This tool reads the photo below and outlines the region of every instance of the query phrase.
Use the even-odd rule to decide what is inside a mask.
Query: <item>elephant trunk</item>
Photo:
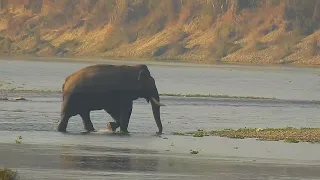
[[[160,104],[159,99],[159,95],[157,94],[156,96],[152,97],[151,104],[154,118],[156,122],[157,126],[159,130],[159,132],[157,133],[162,134],[163,127],[162,126],[160,115],[160,106],[162,106],[162,104]]]

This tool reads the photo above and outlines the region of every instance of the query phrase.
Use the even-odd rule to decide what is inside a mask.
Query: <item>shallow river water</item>
[[[153,118],[150,105],[142,100],[135,101],[129,127],[130,136],[113,135],[104,131],[106,122],[111,120],[110,116],[103,111],[91,112],[94,127],[102,132],[91,134],[81,134],[83,127],[80,117],[72,117],[68,126],[69,133],[62,134],[55,131],[59,118],[61,102],[61,95],[57,93],[8,93],[0,96],[8,96],[9,101],[0,101],[0,165],[17,169],[22,179],[181,179],[320,179],[320,145],[307,143],[289,144],[282,142],[265,142],[248,139],[238,140],[216,137],[208,137],[200,138],[173,136],[171,132],[182,131],[209,130],[227,128],[260,127],[319,127],[320,89],[320,70],[307,68],[237,66],[218,65],[209,67],[194,66],[171,66],[166,64],[148,65],[156,82],[160,93],[212,94],[220,94],[234,96],[252,96],[274,98],[269,100],[260,99],[212,98],[161,97],[161,101],[167,105],[160,110],[165,133],[160,137],[155,135],[157,128]],[[89,65],[89,63],[72,63],[17,61],[4,61],[0,62],[0,83],[5,84],[2,88],[16,88],[59,91],[65,77],[78,69]],[[16,96],[26,97],[27,101],[13,101]],[[15,144],[13,140],[22,135],[22,144]],[[191,149],[200,151],[197,155],[190,155]]]

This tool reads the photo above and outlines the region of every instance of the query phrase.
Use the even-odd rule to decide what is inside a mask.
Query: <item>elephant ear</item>
[[[144,69],[143,69],[139,72],[138,77],[138,81],[142,80],[143,78],[150,77],[150,72]]]
[[[148,82],[147,79],[149,79],[151,76],[149,71],[145,69],[142,69],[138,74],[138,78],[137,78],[140,83],[141,83],[143,87],[146,86]],[[146,98],[147,103],[151,102],[150,101],[149,98]]]

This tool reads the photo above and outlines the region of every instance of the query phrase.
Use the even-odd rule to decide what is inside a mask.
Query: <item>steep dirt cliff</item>
[[[313,65],[320,64],[320,0],[314,0],[163,0],[9,0],[0,0],[0,56],[26,55],[70,57],[81,56],[123,58],[140,58],[188,61],[204,63],[221,62],[257,63],[279,63],[283,64],[288,63]]]

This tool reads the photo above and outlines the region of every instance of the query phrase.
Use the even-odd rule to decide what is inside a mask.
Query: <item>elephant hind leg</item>
[[[59,125],[58,124],[57,130],[60,132],[66,132],[67,127],[69,119],[73,116],[77,115],[77,113],[73,113],[75,112],[69,107],[70,102],[70,98],[71,97],[63,95],[63,100],[61,108],[61,119]]]
[[[90,111],[86,111],[79,113],[82,119],[84,127],[88,133],[89,132],[95,131],[95,130],[91,121],[90,116]]]
[[[120,113],[118,109],[118,111],[116,110],[104,109],[114,120],[114,122],[111,122],[107,123],[107,127],[108,129],[114,131],[112,132],[116,131],[117,128],[120,127]]]

